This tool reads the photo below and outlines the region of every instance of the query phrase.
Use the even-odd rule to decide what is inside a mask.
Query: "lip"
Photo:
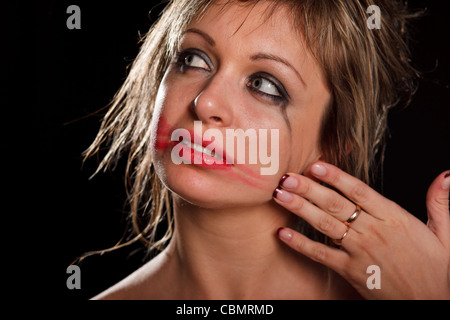
[[[227,174],[234,178],[242,181],[251,186],[264,190],[269,190],[266,185],[263,184],[265,179],[246,166],[245,164],[234,164],[234,158],[232,162],[229,155],[219,146],[214,146],[214,151],[222,156],[223,162],[222,164],[215,163],[216,158],[214,157],[186,146],[190,151],[188,155],[181,156],[181,158],[190,161],[190,163],[196,166],[207,169],[219,169],[226,170]],[[200,142],[205,149],[211,149],[207,147],[212,143],[211,141],[203,140],[200,136],[196,135],[193,130],[189,130],[191,138],[191,143]],[[241,172],[241,173],[231,170],[233,166]],[[182,142],[173,141],[173,146]],[[195,161],[197,158],[197,164]]]
[[[190,129],[188,131],[190,134],[191,139],[191,143],[199,144],[206,149],[210,150],[210,151],[214,150],[215,154],[218,155],[218,158],[222,159],[223,163],[229,166],[233,165],[234,164],[234,160],[228,153],[227,155],[226,151],[222,148],[223,147],[214,141],[203,140],[203,138],[195,133],[194,130]],[[217,157],[210,156],[206,154],[203,153],[204,155],[213,159],[217,160]],[[213,148],[211,148],[211,145],[213,145]]]
[[[189,152],[181,154],[180,158],[184,160],[188,163],[202,168],[209,169],[229,169],[232,167],[232,163],[230,163],[229,158],[224,150],[219,146],[214,145],[214,148],[211,149],[211,144],[214,142],[203,140],[201,136],[195,135],[193,130],[186,129],[190,134],[191,140],[191,144],[199,145],[208,150],[213,151],[213,150],[218,157],[207,154],[208,153],[201,152],[185,144],[183,144]],[[171,141],[169,146],[173,147],[178,144],[183,142],[181,141]]]
[[[229,174],[233,177],[253,186],[263,189],[265,188],[261,184],[266,180],[244,164],[236,164],[233,158],[228,154],[225,151],[221,145],[214,145],[213,148],[210,146],[215,142],[205,140],[200,136],[195,134],[194,130],[184,129],[189,132],[191,139],[191,143],[199,144],[203,147],[210,150],[213,149],[223,160],[222,164],[216,162],[218,159],[209,155],[186,146],[186,147],[190,152],[180,157],[186,162],[205,169],[218,169],[227,170],[227,174]],[[182,142],[180,141],[171,141],[170,138],[172,133],[175,129],[166,121],[165,117],[161,116],[157,132],[155,146],[157,150],[162,151],[170,148],[171,149]],[[238,169],[241,173],[230,171],[232,167]],[[203,159],[200,162],[199,159]]]

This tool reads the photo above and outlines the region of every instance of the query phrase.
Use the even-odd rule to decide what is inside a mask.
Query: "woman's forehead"
[[[235,1],[225,4],[220,3],[212,4],[200,17],[193,19],[185,31],[198,30],[205,35],[208,40],[220,49],[225,49],[229,54],[239,52],[242,56],[253,57],[264,54],[280,57],[291,65],[301,74],[313,75],[323,81],[323,73],[309,51],[302,33],[296,26],[290,6],[286,4],[273,5],[273,1],[251,1],[252,5]]]
[[[294,16],[291,11],[289,6],[276,1],[248,1],[243,2],[237,1],[227,1],[226,3],[220,2],[214,2],[200,15],[193,19],[190,25],[197,25],[201,24],[215,30],[225,29],[231,37],[241,31],[247,34],[262,28],[266,32],[270,32],[275,34],[281,38],[291,35],[295,37],[301,36],[301,32],[296,28],[293,20]]]

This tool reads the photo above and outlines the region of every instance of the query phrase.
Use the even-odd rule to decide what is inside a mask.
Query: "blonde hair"
[[[370,184],[376,153],[382,148],[388,110],[401,101],[408,102],[414,91],[414,79],[417,74],[410,64],[408,48],[405,44],[405,25],[409,15],[401,3],[390,0],[376,2],[381,12],[381,29],[369,29],[366,24],[369,15],[365,10],[374,2],[367,0],[356,1],[342,0],[289,0],[271,1],[273,11],[281,5],[290,7],[295,25],[304,37],[307,45],[323,71],[332,95],[332,102],[322,124],[322,148],[324,159]],[[135,235],[131,240],[108,249],[93,253],[100,253],[118,248],[141,239],[151,248],[161,249],[171,237],[173,228],[170,193],[155,174],[150,153],[150,127],[156,95],[163,76],[176,51],[182,34],[192,19],[201,17],[215,0],[171,0],[166,6],[159,19],[145,36],[140,52],[132,65],[128,77],[114,98],[94,141],[85,153],[86,157],[96,154],[104,144],[108,149],[96,172],[109,168],[122,154],[127,153],[126,177],[129,187],[127,191],[130,207],[130,217],[133,224]],[[259,0],[247,1],[229,0],[224,3],[224,8],[230,4],[255,5]],[[165,218],[167,222],[167,229],[163,236],[157,239],[157,227]]]

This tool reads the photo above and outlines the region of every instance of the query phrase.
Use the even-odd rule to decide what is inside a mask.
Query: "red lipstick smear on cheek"
[[[170,141],[170,137],[171,127],[163,116],[159,118],[156,136],[155,148],[160,151],[166,149],[169,145]]]
[[[244,175],[240,172],[231,171],[226,174],[231,178],[242,181],[243,182],[252,187],[265,191],[269,192],[272,188],[270,182],[266,182],[261,176],[256,179],[256,178],[251,176],[251,175]],[[256,175],[255,173],[252,173],[252,175]]]
[[[270,183],[265,182],[266,179],[249,168],[244,165],[236,164],[235,165],[241,172],[236,172],[233,170],[227,171],[227,175],[232,179],[239,180],[253,187],[263,190],[273,191],[273,188],[269,187]],[[162,151],[172,146],[174,142],[171,141],[172,126],[169,124],[164,116],[160,116],[157,127],[155,146],[156,150]]]

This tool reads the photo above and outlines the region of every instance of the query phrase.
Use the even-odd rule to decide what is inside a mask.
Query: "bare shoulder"
[[[170,278],[169,274],[170,270],[162,267],[165,265],[166,259],[164,252],[156,257],[128,276],[116,284],[97,295],[92,298],[92,300],[139,300],[164,299],[164,288],[166,287],[166,283]]]

